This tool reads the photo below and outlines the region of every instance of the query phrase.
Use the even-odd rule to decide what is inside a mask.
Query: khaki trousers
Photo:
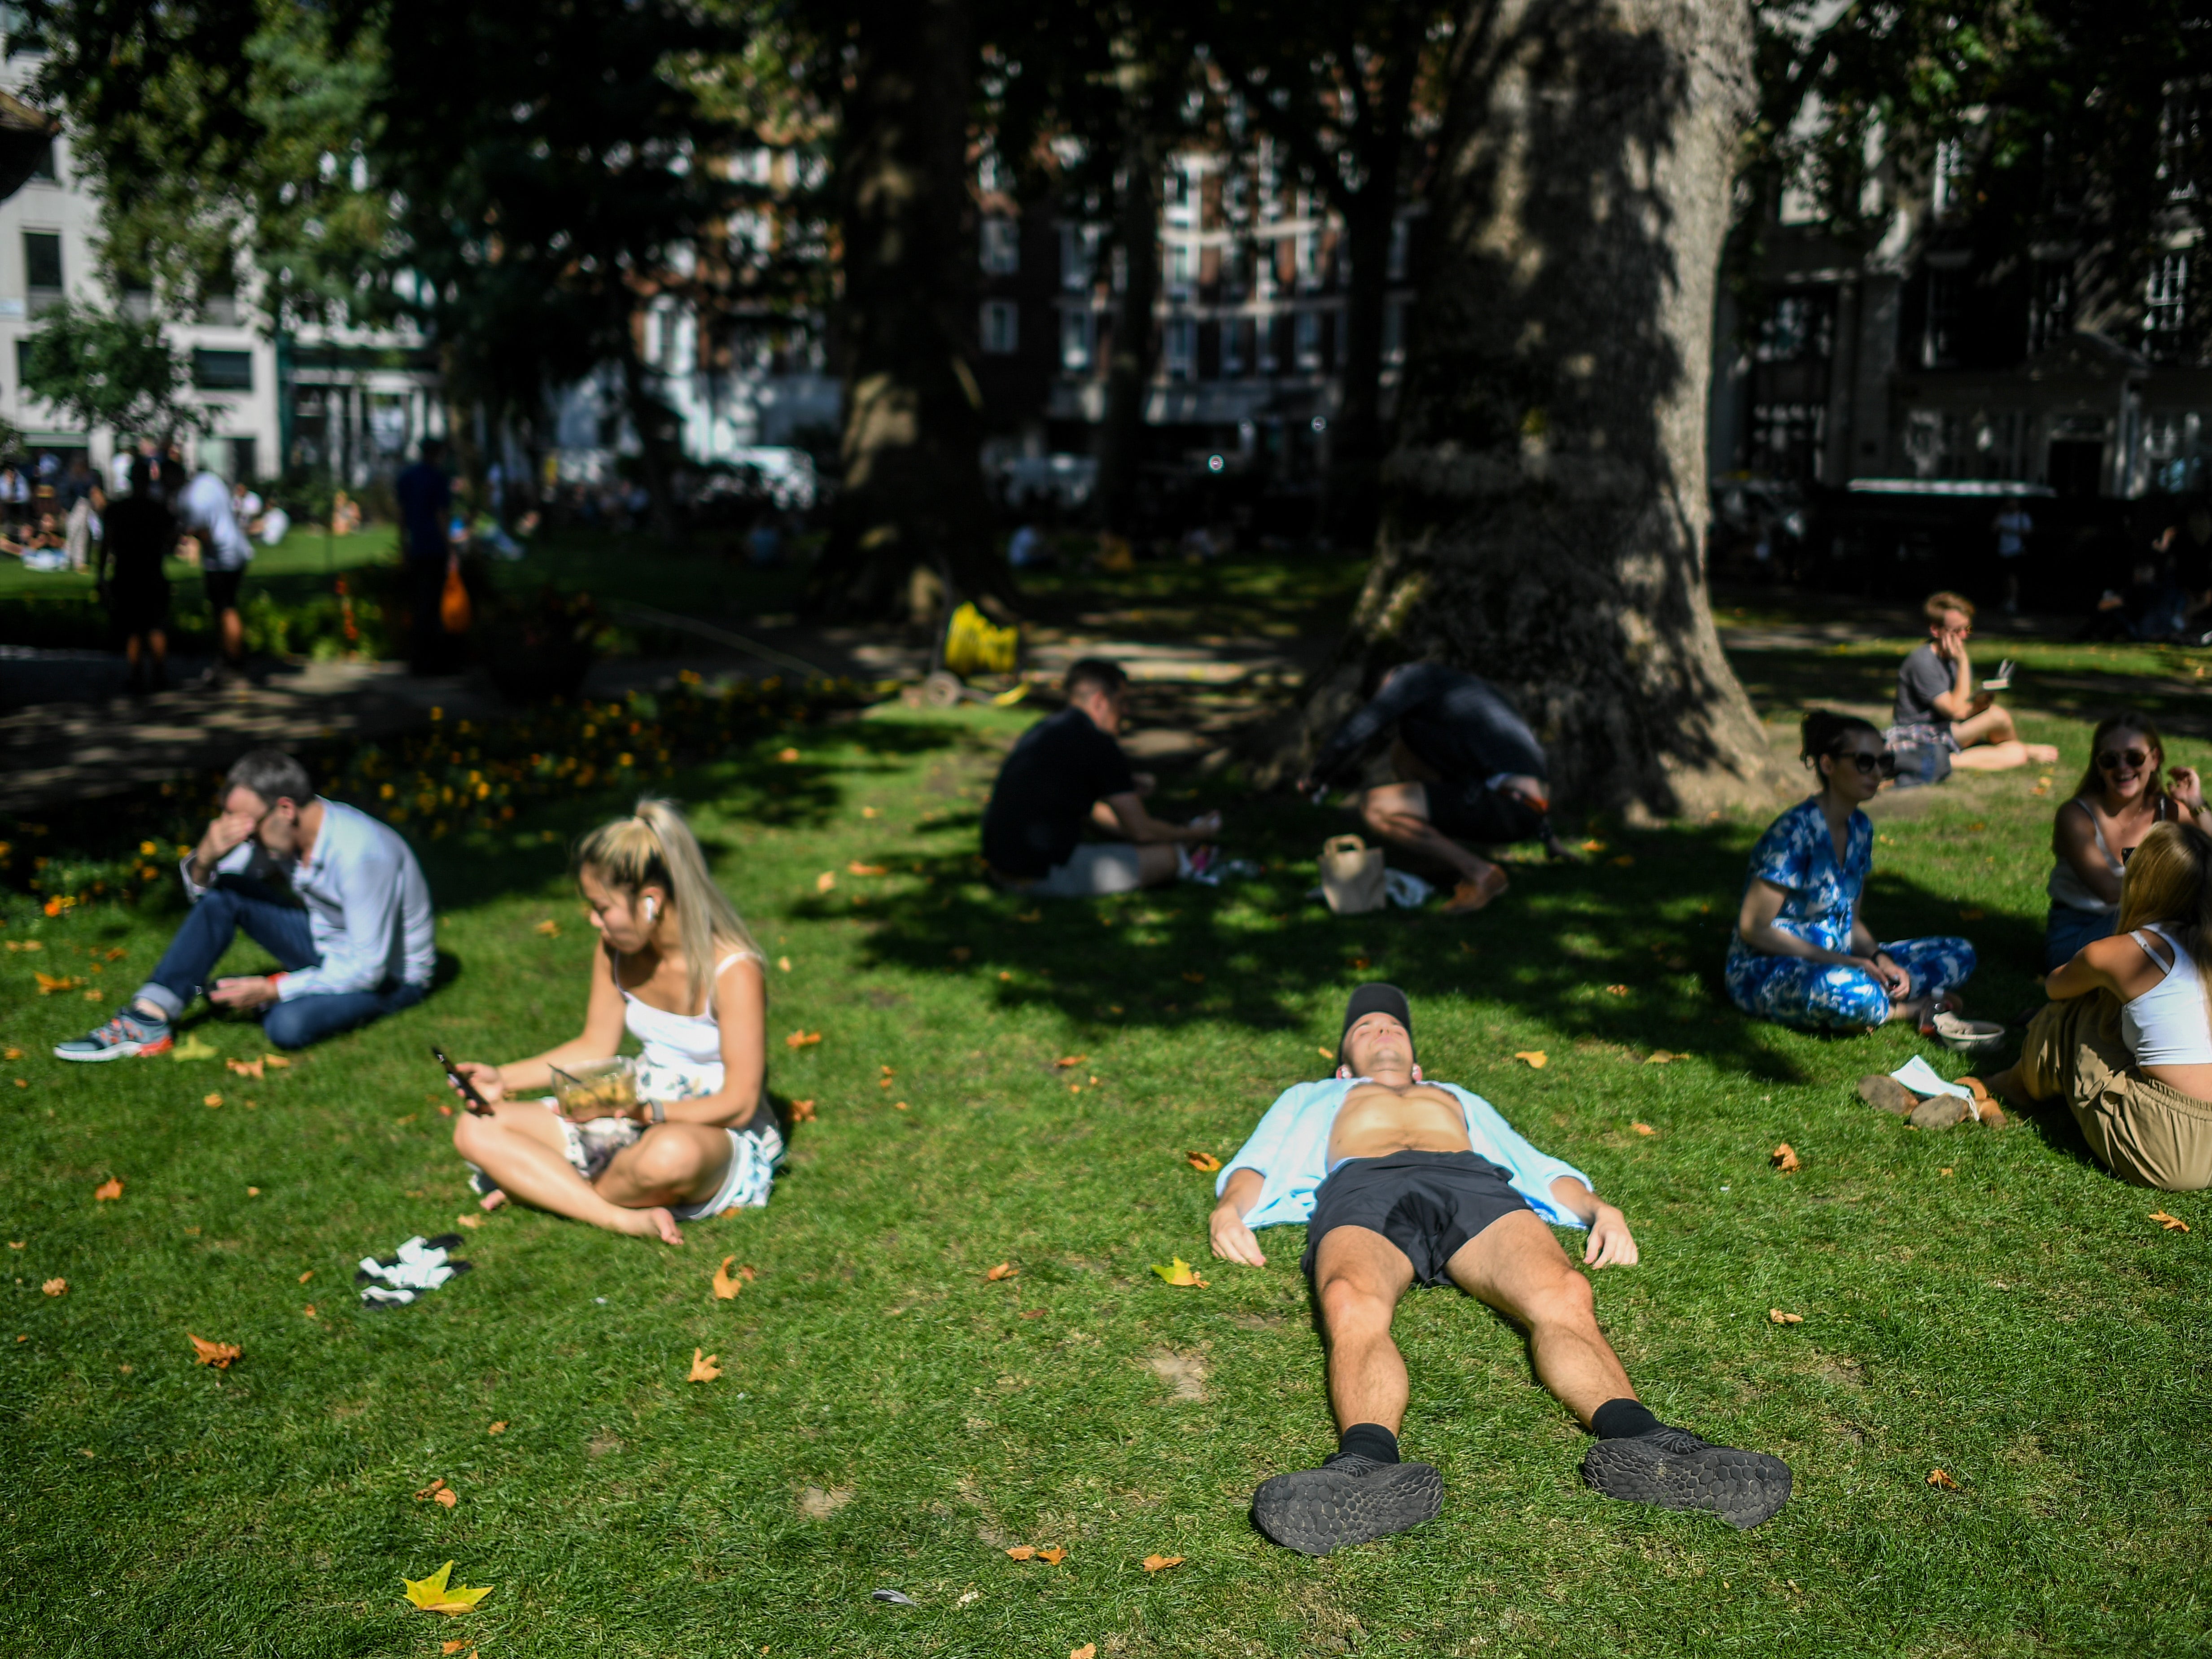
[[[2062,1099],[2069,1106],[2093,1152],[2115,1176],[2131,1183],[2177,1193],[2212,1187],[2212,1103],[2195,1100],[2136,1069],[2119,1035],[2118,1000],[2106,991],[2052,1003],[2037,1014],[2028,1028],[2018,1067],[2024,1085],[2037,1100]]]

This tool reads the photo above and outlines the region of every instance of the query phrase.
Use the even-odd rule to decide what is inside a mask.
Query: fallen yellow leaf
[[[536,925],[534,931],[539,935],[549,938],[556,938],[559,936],[560,929],[556,920],[549,918],[542,921]]]
[[[303,1285],[308,1282],[313,1277],[313,1270],[310,1269],[300,1274],[297,1282]]]
[[[1657,1131],[1651,1126],[1640,1121],[1632,1122],[1631,1127],[1634,1133],[1645,1137],[1656,1135]]]
[[[1607,994],[1617,996],[1625,996],[1628,994],[1630,988],[1626,983],[1609,985],[1604,988]]]
[[[780,763],[796,763],[801,758],[800,752],[794,747],[787,747],[778,752],[776,758]]]
[[[235,1344],[207,1341],[187,1331],[188,1339],[196,1349],[196,1363],[210,1366],[219,1370],[227,1370],[231,1364],[242,1357],[242,1350]]]
[[[464,1213],[456,1217],[456,1224],[472,1230],[479,1228],[483,1224],[484,1218],[480,1214]]]
[[[1167,1284],[1172,1286],[1201,1288],[1206,1287],[1208,1282],[1197,1273],[1188,1262],[1177,1256],[1172,1258],[1170,1265],[1153,1264],[1152,1270]]]
[[[855,860],[848,863],[848,872],[854,877],[866,878],[879,878],[889,874],[887,867],[869,865]]]
[[[1778,1172],[1785,1175],[1793,1173],[1802,1168],[1800,1159],[1787,1142],[1778,1145],[1770,1156],[1770,1162]]]
[[[1144,1558],[1142,1564],[1144,1570],[1149,1573],[1155,1572],[1182,1565],[1186,1558],[1180,1556],[1164,1556],[1152,1554]]]
[[[403,1578],[407,1600],[422,1609],[455,1616],[471,1611],[493,1587],[470,1588],[449,1584],[449,1577],[454,1563],[449,1561],[434,1574],[416,1582]]]
[[[1317,1054],[1322,1058],[1334,1061],[1338,1058],[1336,1053],[1324,1047],[1321,1047],[1316,1049]]]
[[[234,1073],[258,1079],[264,1076],[264,1060],[243,1060],[233,1058],[226,1060],[226,1066]]]
[[[1066,1559],[1068,1553],[1064,1547],[1054,1547],[1047,1548],[1042,1548],[1036,1551],[1036,1559],[1052,1565],[1057,1565]]]
[[[714,1275],[713,1291],[716,1299],[735,1299],[744,1285],[757,1277],[755,1270],[749,1266],[741,1267],[737,1275],[732,1276],[728,1271],[730,1265],[735,1259],[733,1255],[725,1257]]]
[[[815,1121],[817,1115],[815,1100],[809,1098],[790,1102],[790,1113],[793,1124]]]
[[[987,1280],[994,1282],[1018,1276],[1019,1270],[1006,1261],[987,1271],[984,1276]]]
[[[1004,1552],[1010,1559],[1018,1561],[1028,1560],[1036,1555],[1036,1552],[1034,1547],[1025,1546],[1009,1547]]]
[[[1217,1172],[1222,1166],[1220,1158],[1210,1153],[1201,1151],[1194,1151],[1185,1153],[1186,1161],[1192,1168],[1203,1173]]]
[[[123,1184],[118,1176],[111,1178],[95,1188],[94,1194],[96,1200],[106,1201],[119,1199],[124,1189]]]
[[[817,892],[826,894],[835,888],[836,880],[835,873],[830,872],[823,872],[817,877],[815,885]]]
[[[75,976],[55,976],[37,971],[34,975],[41,995],[52,995],[65,991],[79,988],[82,984],[82,979]]]
[[[422,1488],[419,1489],[412,1494],[416,1501],[424,1501],[431,1498],[447,1489],[447,1483],[443,1478],[439,1478]]]
[[[1548,1064],[1547,1056],[1544,1050],[1516,1051],[1511,1057],[1525,1062],[1533,1069],[1542,1069]]]
[[[1778,1308],[1770,1310],[1770,1321],[1778,1325],[1797,1325],[1804,1322],[1802,1316],[1787,1312]]]
[[[1070,1650],[1069,1659],[1095,1659],[1097,1650],[1096,1643],[1091,1643]]]
[[[779,971],[786,973],[792,971],[792,966],[791,958],[787,956],[781,956],[776,962]]]
[[[210,1108],[219,1108],[223,1103],[223,1096],[218,1092],[210,1092],[204,1097],[204,1105]]]
[[[1959,1490],[1957,1481],[1942,1468],[1932,1469],[1925,1482],[1931,1486],[1947,1490]]]
[[[1649,1065],[1662,1065],[1689,1058],[1689,1054],[1662,1048],[1655,1050],[1643,1063]]]
[[[447,1655],[454,1653],[467,1644],[465,1639],[455,1639],[441,1643],[441,1652]]]
[[[270,1069],[288,1069],[293,1063],[289,1058],[273,1054],[267,1054],[263,1056],[263,1063]]]
[[[1084,1054],[1074,1054],[1062,1057],[1054,1061],[1055,1067],[1060,1069],[1071,1069],[1082,1063],[1088,1056]]]
[[[810,1033],[801,1030],[795,1030],[786,1036],[785,1041],[787,1047],[795,1050],[805,1047],[817,1045],[822,1042],[822,1034],[818,1031]]]
[[[54,1278],[44,1282],[42,1287],[43,1293],[49,1297],[58,1297],[65,1294],[69,1287],[66,1279],[62,1278]]]
[[[717,1364],[720,1356],[704,1356],[702,1349],[695,1347],[695,1354],[686,1380],[691,1382],[707,1382],[715,1380],[722,1374]]]
[[[2164,1231],[2177,1231],[2186,1233],[2191,1231],[2190,1224],[2160,1209],[2150,1213],[2149,1218],[2159,1223]]]
[[[493,1422],[488,1428],[486,1432],[490,1435],[498,1435],[505,1432],[508,1425],[505,1420]]]

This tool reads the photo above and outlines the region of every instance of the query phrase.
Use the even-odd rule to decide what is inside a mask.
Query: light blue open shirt
[[[1333,1079],[1293,1085],[1279,1096],[1240,1151],[1226,1164],[1216,1180],[1218,1198],[1237,1168],[1250,1168],[1264,1177],[1260,1200],[1243,1219],[1250,1229],[1307,1222],[1313,1212],[1316,1190],[1326,1177],[1328,1139],[1336,1115],[1351,1088],[1364,1079]],[[1514,1130],[1486,1101],[1451,1084],[1436,1084],[1453,1096],[1462,1107],[1471,1151],[1506,1170],[1511,1185],[1544,1219],[1556,1225],[1579,1227],[1588,1224],[1560,1205],[1550,1190],[1553,1181],[1565,1176],[1594,1191],[1594,1185],[1582,1171],[1536,1149]]]

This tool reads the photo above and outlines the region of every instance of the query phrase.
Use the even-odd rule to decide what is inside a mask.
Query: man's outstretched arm
[[[1569,1176],[1556,1177],[1548,1188],[1554,1200],[1585,1223],[1589,1230],[1583,1261],[1592,1267],[1637,1265],[1639,1252],[1621,1211],[1600,1199],[1592,1188]]]
[[[1243,1218],[1258,1202],[1265,1181],[1261,1172],[1248,1166],[1232,1170],[1210,1218],[1210,1244],[1215,1257],[1255,1267],[1266,1265],[1267,1259],[1252,1230],[1245,1224]]]

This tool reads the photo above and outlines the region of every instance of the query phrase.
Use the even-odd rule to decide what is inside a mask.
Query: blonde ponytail
[[[690,1006],[706,1006],[717,959],[730,948],[759,957],[758,946],[735,908],[712,878],[702,848],[683,815],[671,801],[646,797],[639,801],[634,816],[602,825],[578,846],[577,867],[592,869],[611,887],[633,897],[647,884],[663,886],[675,911],[688,974]]]

